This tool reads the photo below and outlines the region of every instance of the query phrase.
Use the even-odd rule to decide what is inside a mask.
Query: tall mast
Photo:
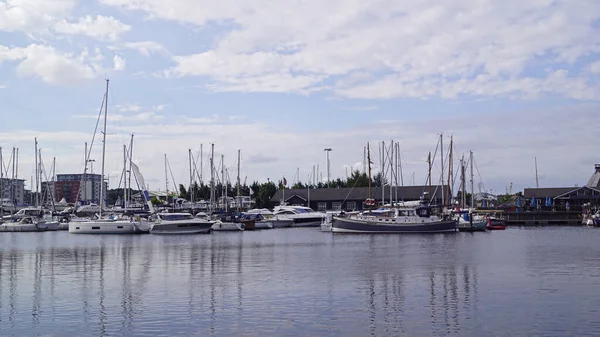
[[[431,190],[432,186],[431,175],[432,166],[431,155],[431,150],[428,155],[428,160],[427,158],[428,166],[428,179],[427,179],[429,187],[429,192],[428,190],[430,201],[431,199]],[[414,171],[413,174],[414,176]]]
[[[394,183],[394,162],[393,158],[394,148],[394,144],[393,140],[391,140],[390,145],[390,150],[385,152],[389,153],[388,154],[389,159],[390,175],[390,179],[389,183],[390,189],[389,197],[390,201],[390,205],[392,205],[392,186]]]
[[[238,210],[239,212],[241,208],[240,191],[241,186],[240,185],[240,154],[241,150],[238,150],[238,154],[237,173],[237,200]]]
[[[3,186],[4,178],[4,172],[3,157],[3,153],[1,145],[0,147],[0,200],[4,198],[4,184]],[[4,211],[0,209],[0,213]]]
[[[368,174],[368,199],[371,199],[371,167],[370,152],[369,143],[367,143],[367,156]]]
[[[105,164],[106,142],[106,136],[107,116],[107,112],[109,89],[109,81],[107,78],[106,83],[106,90],[105,97],[104,114],[103,137],[102,161],[101,175],[100,186],[100,198],[99,202],[100,206],[100,210],[99,214],[101,218],[104,202],[104,182]]]
[[[39,187],[39,168],[38,157],[37,138],[34,138],[35,158],[35,202],[34,206],[37,207],[39,206],[38,185]]]
[[[445,204],[445,190],[443,184],[444,186],[444,171],[445,173],[444,166],[444,154],[443,139],[443,135],[441,132],[440,137],[440,145],[441,155],[440,153],[441,161],[441,179],[442,183],[441,190],[441,196],[442,206],[446,205]]]
[[[397,143],[397,152],[399,168],[401,184],[401,186],[404,186],[403,175],[402,163],[402,159],[400,150],[399,143]]]
[[[193,191],[193,175],[194,173],[192,167],[192,150],[188,148],[189,169],[190,175],[190,182],[189,186],[190,200],[193,204],[194,200],[193,195],[192,189]]]
[[[538,172],[537,165],[537,157],[533,158],[535,159],[535,168],[536,184],[536,188],[539,188]]]
[[[227,196],[225,180],[225,171],[224,160],[224,156],[222,153],[221,158],[221,174],[222,192],[222,196],[224,203],[225,211],[227,211]]]
[[[473,163],[473,153],[474,152],[470,151],[470,172],[471,178],[470,182],[471,186],[471,208],[474,208],[474,182]]]
[[[123,148],[123,165],[124,163],[123,172],[124,183],[123,186],[123,208],[126,209],[127,207],[127,156],[127,147],[124,143]]]
[[[211,144],[211,148],[210,167],[211,176],[210,183],[210,212],[212,213],[214,201],[214,144],[215,143]]]
[[[452,194],[451,190],[452,186],[453,166],[452,167],[453,157],[453,136],[451,136],[450,141],[449,159],[448,164],[448,180],[447,182],[448,186],[447,193],[449,204],[452,199]]]
[[[16,148],[13,147],[12,156],[12,173],[10,183],[10,193],[9,193],[11,200],[11,202],[15,202],[14,179],[15,181],[15,172],[16,152]]]
[[[56,157],[53,157],[53,161],[52,180],[52,198],[53,202],[56,201],[56,192],[55,188],[56,182]]]
[[[165,191],[167,200],[168,202],[168,183],[169,185],[168,178],[167,160],[167,154],[164,154],[164,158],[165,176]]]
[[[200,148],[200,183],[204,182],[203,181],[203,146],[201,143]]]
[[[131,134],[131,137],[129,149],[129,155],[128,153],[129,160],[128,181],[128,187],[127,185],[128,193],[128,198],[131,199],[131,191],[132,193],[131,184],[132,165],[133,163],[132,158],[133,154],[134,136],[134,134]],[[139,186],[143,189],[146,188],[147,190],[147,186]],[[126,200],[127,204],[130,200]]]

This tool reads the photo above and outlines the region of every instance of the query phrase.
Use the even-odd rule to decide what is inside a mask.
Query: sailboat
[[[227,213],[228,202],[226,190],[225,176],[224,165],[224,157],[222,154],[221,165],[221,177],[222,175],[221,181],[223,188],[223,192],[222,197],[225,213],[219,215],[216,220],[212,227],[213,231],[241,231],[245,230],[245,224],[241,221],[241,217]],[[211,155],[211,208],[214,200],[214,144],[212,144]]]
[[[415,207],[409,206],[403,206],[373,210],[347,216],[334,216],[331,225],[331,231],[334,233],[431,233],[456,232],[456,221],[451,219],[441,218],[431,213],[431,207],[424,205],[420,205]],[[369,144],[367,144],[367,157],[369,182],[371,179],[370,153]],[[374,205],[377,203],[370,196],[370,183],[368,197],[365,201],[365,205]]]
[[[123,215],[112,215],[107,218],[102,218],[104,191],[104,178],[105,164],[106,142],[107,109],[108,103],[109,81],[107,78],[106,83],[106,88],[104,100],[104,117],[103,136],[102,161],[100,195],[100,201],[98,219],[86,221],[69,222],[68,233],[79,234],[124,234],[145,233],[149,232],[149,225],[138,216],[128,218]],[[145,195],[148,201],[147,195]]]
[[[471,179],[470,177],[471,191],[471,208],[469,208],[468,213],[462,213],[459,218],[458,226],[459,232],[485,232],[488,221],[484,216],[477,214],[473,212],[474,204],[474,184],[473,161],[473,153],[474,152],[470,151],[470,171]],[[462,191],[461,195],[462,199],[462,209],[464,209],[466,205],[465,199],[466,197],[465,178],[465,174],[464,163],[461,159],[461,181]]]

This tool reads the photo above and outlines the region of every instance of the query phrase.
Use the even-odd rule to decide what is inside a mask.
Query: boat
[[[147,220],[143,219],[138,215],[113,214],[108,217],[103,217],[104,188],[100,188],[100,193],[97,219],[84,221],[70,221],[68,228],[69,233],[78,234],[129,234],[148,233],[151,225]],[[106,144],[106,129],[109,83],[108,78],[106,81],[106,89],[103,103],[104,109],[104,125],[102,133],[103,134],[102,149],[101,181],[104,181]],[[153,212],[152,205],[142,176],[137,166],[130,160],[130,167],[143,193],[142,193],[151,212]],[[87,165],[88,159],[83,173],[87,172]],[[93,204],[87,205],[91,209]],[[90,154],[86,150],[88,158]]]
[[[449,218],[445,215],[441,217],[432,214],[432,207],[425,205],[418,206],[408,206],[386,207],[373,210],[371,209],[358,214],[347,215],[342,212],[337,216],[333,216],[331,227],[332,233],[433,233],[456,232],[456,220]],[[367,152],[368,174],[369,182],[371,181],[371,165],[369,144],[367,142]],[[370,187],[369,183],[369,195],[365,202],[366,207],[373,207],[377,204],[375,200],[371,198]]]
[[[243,220],[238,216],[230,214],[222,214],[217,217],[212,226],[212,230],[217,231],[244,231],[246,227],[244,223],[240,220]]]
[[[0,224],[0,232],[34,232],[53,231],[57,231],[59,223],[56,221],[47,221],[38,217],[27,216],[15,221],[11,221]]]
[[[265,208],[260,209],[251,209],[243,214],[259,214],[263,217],[265,222],[266,221],[271,224],[271,228],[283,228],[290,227],[294,224],[294,220],[285,216],[278,216],[274,215],[271,211]]]
[[[464,213],[459,216],[457,227],[460,232],[485,232],[487,225],[488,221],[481,215],[475,214],[472,212]]]
[[[457,231],[456,221],[450,218],[440,217],[431,214],[431,207],[424,205],[416,208],[409,207],[387,208],[367,211],[356,215],[351,215],[347,217],[342,214],[333,218],[331,231],[335,233],[432,233],[455,232]]]
[[[149,230],[151,234],[190,234],[211,233],[214,222],[197,217],[193,217],[191,213],[157,213],[155,222],[151,225]]]
[[[490,218],[488,218],[488,221],[486,227],[489,230],[504,230],[506,229],[506,225],[500,223],[496,223],[494,224],[493,220]]]
[[[275,207],[273,211],[273,215],[279,220],[293,220],[291,227],[319,227],[325,218],[325,214],[320,212],[315,211],[309,207],[301,206],[296,206],[280,205]]]
[[[247,229],[249,224],[253,221],[254,229],[270,229],[274,228],[273,223],[262,213],[255,213],[247,212],[242,214],[242,221]]]

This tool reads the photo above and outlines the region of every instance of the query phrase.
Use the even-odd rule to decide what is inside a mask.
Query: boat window
[[[193,219],[193,216],[190,214],[174,213],[172,214],[160,214],[160,218],[163,220],[169,221],[186,220]]]
[[[124,227],[122,226],[117,226],[118,229],[122,229]]]
[[[99,227],[92,227],[92,230],[98,230],[101,228]]]

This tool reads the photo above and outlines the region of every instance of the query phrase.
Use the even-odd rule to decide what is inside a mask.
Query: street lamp
[[[325,148],[324,150],[326,153],[327,163],[326,161],[327,167],[326,165],[327,173],[327,178],[328,184],[330,181],[330,165],[329,152],[333,151],[332,150],[332,148]]]

